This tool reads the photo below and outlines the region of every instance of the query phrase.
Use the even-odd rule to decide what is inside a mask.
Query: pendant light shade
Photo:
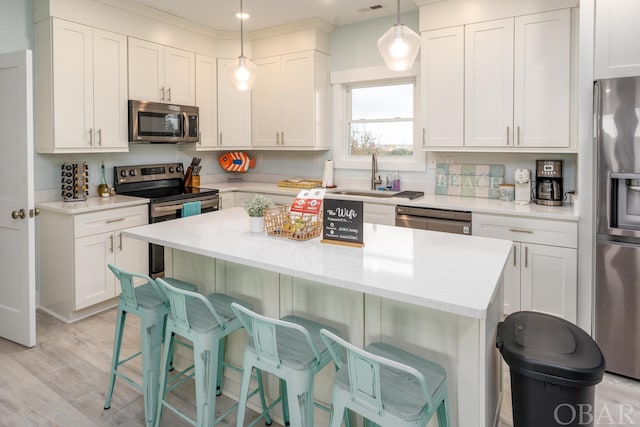
[[[413,67],[414,62],[420,47],[420,36],[409,28],[400,23],[400,0],[397,0],[397,23],[384,33],[378,40],[377,45],[388,69],[395,71],[400,71],[407,70]]]
[[[240,21],[240,31],[241,53],[235,62],[229,66],[229,75],[234,88],[241,91],[251,90],[258,74],[258,67],[248,58],[244,57],[243,40],[243,19],[241,16]],[[243,8],[243,2],[240,0],[240,15],[244,17]]]

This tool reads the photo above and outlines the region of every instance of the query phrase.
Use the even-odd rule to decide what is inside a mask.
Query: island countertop
[[[493,298],[512,245],[510,241],[364,223],[364,244],[363,249],[323,243],[317,238],[303,242],[250,232],[248,216],[242,208],[232,208],[195,216],[126,229],[125,236],[172,248],[326,284],[477,319],[487,317],[487,308]]]

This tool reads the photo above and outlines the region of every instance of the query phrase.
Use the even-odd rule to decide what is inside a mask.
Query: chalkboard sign
[[[323,243],[331,243],[362,247],[363,243],[363,201],[351,201],[325,198],[323,204]]]

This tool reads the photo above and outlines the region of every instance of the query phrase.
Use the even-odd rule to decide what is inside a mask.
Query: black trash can
[[[514,427],[594,426],[594,403],[595,385],[601,382],[605,367],[604,357],[598,346],[590,336],[577,326],[561,318],[541,313],[524,311],[511,314],[498,325],[496,345],[510,369]]]

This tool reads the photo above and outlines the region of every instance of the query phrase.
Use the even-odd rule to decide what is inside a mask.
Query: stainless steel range
[[[166,164],[158,164],[114,167],[114,186],[117,194],[140,197],[149,198],[149,223],[155,223],[182,217],[183,204],[188,202],[201,201],[201,213],[219,210],[219,199],[218,190],[199,187],[185,187],[184,182],[184,168],[182,163],[168,163]],[[153,278],[164,276],[164,246],[151,244],[149,250],[149,275]]]

